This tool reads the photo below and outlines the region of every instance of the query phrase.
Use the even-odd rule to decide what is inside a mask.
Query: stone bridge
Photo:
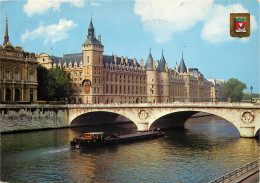
[[[199,112],[203,112],[215,115],[220,117],[230,122],[237,128],[240,133],[240,137],[252,137],[256,136],[260,127],[260,105],[255,105],[247,103],[181,103],[177,104],[172,104],[108,104],[86,105],[82,104],[68,105],[69,119],[69,125],[78,117],[84,114],[94,112],[109,112],[119,114],[126,117],[136,124],[138,131],[145,131],[149,130],[152,124],[161,117],[165,117],[169,116],[172,120],[176,117],[178,119],[174,126],[184,126],[185,121],[193,115]]]
[[[96,112],[106,112],[116,114],[122,115],[132,121],[137,127],[137,131],[148,131],[158,120],[162,119],[173,125],[171,126],[184,126],[185,121],[193,115],[199,112],[203,112],[221,117],[234,125],[238,130],[241,137],[254,137],[259,134],[260,122],[260,105],[248,103],[189,103],[157,104],[145,104],[79,104],[57,105],[16,105],[0,104],[0,116],[1,132],[8,132],[13,131],[38,129],[47,128],[55,128],[75,126],[77,121],[88,114],[97,115],[101,114]]]

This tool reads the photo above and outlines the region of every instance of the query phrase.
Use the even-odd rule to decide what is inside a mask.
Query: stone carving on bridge
[[[253,121],[255,116],[254,113],[248,110],[246,110],[241,113],[241,118],[243,122],[247,124],[252,122]]]
[[[147,118],[148,116],[148,112],[147,114],[146,110],[142,110],[144,109],[140,110],[138,114],[139,118],[143,120]]]

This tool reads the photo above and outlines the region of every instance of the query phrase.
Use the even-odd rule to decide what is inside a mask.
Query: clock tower
[[[83,61],[83,74],[84,80],[83,78],[82,86],[84,89],[85,95],[84,99],[84,103],[102,103],[103,101],[103,97],[102,99],[103,93],[103,55],[104,47],[101,43],[101,36],[99,36],[96,40],[95,34],[95,30],[92,21],[92,17],[91,19],[88,30],[88,34],[85,41],[82,45]]]

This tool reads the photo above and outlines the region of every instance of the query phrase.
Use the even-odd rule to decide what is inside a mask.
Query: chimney
[[[137,66],[137,62],[135,57],[133,61],[135,66]]]
[[[128,66],[129,63],[128,62],[128,57],[125,58],[125,62]]]
[[[118,56],[114,55],[114,63],[117,63],[117,57]]]
[[[98,40],[101,44],[101,35],[98,35]]]
[[[154,60],[153,63],[153,69],[156,70],[156,64]]]
[[[121,56],[121,62],[123,65],[123,56]]]
[[[143,67],[143,60],[140,61],[140,66]]]

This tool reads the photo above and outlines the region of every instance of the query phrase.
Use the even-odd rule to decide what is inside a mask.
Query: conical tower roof
[[[158,71],[161,72],[166,72],[166,70],[165,66],[166,62],[163,54],[163,50],[162,53],[162,54],[158,67]]]
[[[92,21],[92,17],[91,16],[91,21],[90,22],[88,30],[89,28],[89,30],[93,30],[94,28]]]
[[[103,46],[95,37],[95,31],[92,20],[92,16],[91,19],[88,30],[88,34],[84,43],[82,44],[85,45],[96,45],[100,46],[104,47]]]
[[[94,38],[94,30],[95,32],[94,27],[92,21],[92,16],[91,19],[88,30],[88,37],[93,38]]]
[[[144,68],[145,68],[146,71],[150,71],[154,70],[153,65],[153,58],[151,54],[151,50],[150,49],[150,53],[149,53],[147,61]]]
[[[9,41],[8,28],[8,21],[6,17],[6,26],[4,39],[3,46],[7,44]]]
[[[182,57],[178,70],[178,72],[181,73],[187,72],[187,69],[183,58],[183,54],[182,53]]]

